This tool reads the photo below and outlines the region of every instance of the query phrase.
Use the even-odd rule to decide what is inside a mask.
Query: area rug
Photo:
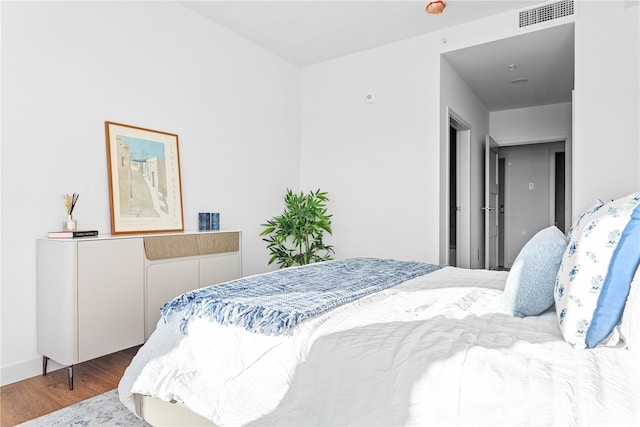
[[[72,426],[77,427],[93,427],[97,426],[108,427],[124,426],[129,427],[150,427],[150,425],[137,417],[131,412],[119,401],[117,390],[115,389],[35,419],[20,424],[15,427],[68,427]]]

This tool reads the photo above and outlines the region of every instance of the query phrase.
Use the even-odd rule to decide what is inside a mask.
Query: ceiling
[[[371,1],[306,0],[262,1],[206,1],[178,1],[184,6],[229,29],[296,65],[305,66],[483,18],[492,15],[525,8],[542,2],[538,0],[499,0],[495,1],[473,0],[447,0],[447,7],[441,15],[430,15],[425,12],[426,1],[419,0]],[[573,26],[563,25],[453,52],[444,55],[491,112],[500,110],[570,101],[573,84]],[[527,83],[509,83],[518,78],[527,78]],[[508,64],[516,64],[515,70],[508,72]]]
[[[574,82],[574,33],[572,24],[564,24],[529,33],[442,54],[490,111],[494,111],[552,104],[571,101]],[[512,70],[508,69],[511,65],[516,67]]]

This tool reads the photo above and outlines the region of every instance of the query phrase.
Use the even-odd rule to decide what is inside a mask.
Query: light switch
[[[533,190],[534,188],[534,184],[535,183],[531,182],[529,184],[529,190]]]

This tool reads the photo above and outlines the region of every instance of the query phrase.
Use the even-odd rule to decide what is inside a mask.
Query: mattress
[[[629,351],[621,348],[598,348],[591,350],[575,350],[562,339],[553,309],[539,316],[520,318],[507,314],[501,295],[507,273],[448,267],[363,298],[301,323],[287,335],[267,336],[203,320],[191,321],[187,335],[177,333],[177,318],[165,324],[161,319],[155,332],[134,358],[118,387],[121,401],[135,413],[135,394],[165,401],[174,401],[219,426],[336,426],[340,425],[467,426],[632,426],[640,421],[640,373]]]

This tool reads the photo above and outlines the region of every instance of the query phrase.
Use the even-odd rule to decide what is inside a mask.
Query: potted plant
[[[329,200],[326,193],[319,190],[307,193],[301,192],[297,194],[288,189],[284,199],[285,203],[285,208],[284,212],[261,225],[266,228],[259,235],[268,237],[262,239],[268,243],[267,247],[271,253],[270,264],[277,260],[281,268],[297,265],[303,265],[316,262],[331,260],[331,255],[335,253],[331,245],[327,245],[323,242],[324,232],[331,234],[331,215],[327,214],[326,202]]]

